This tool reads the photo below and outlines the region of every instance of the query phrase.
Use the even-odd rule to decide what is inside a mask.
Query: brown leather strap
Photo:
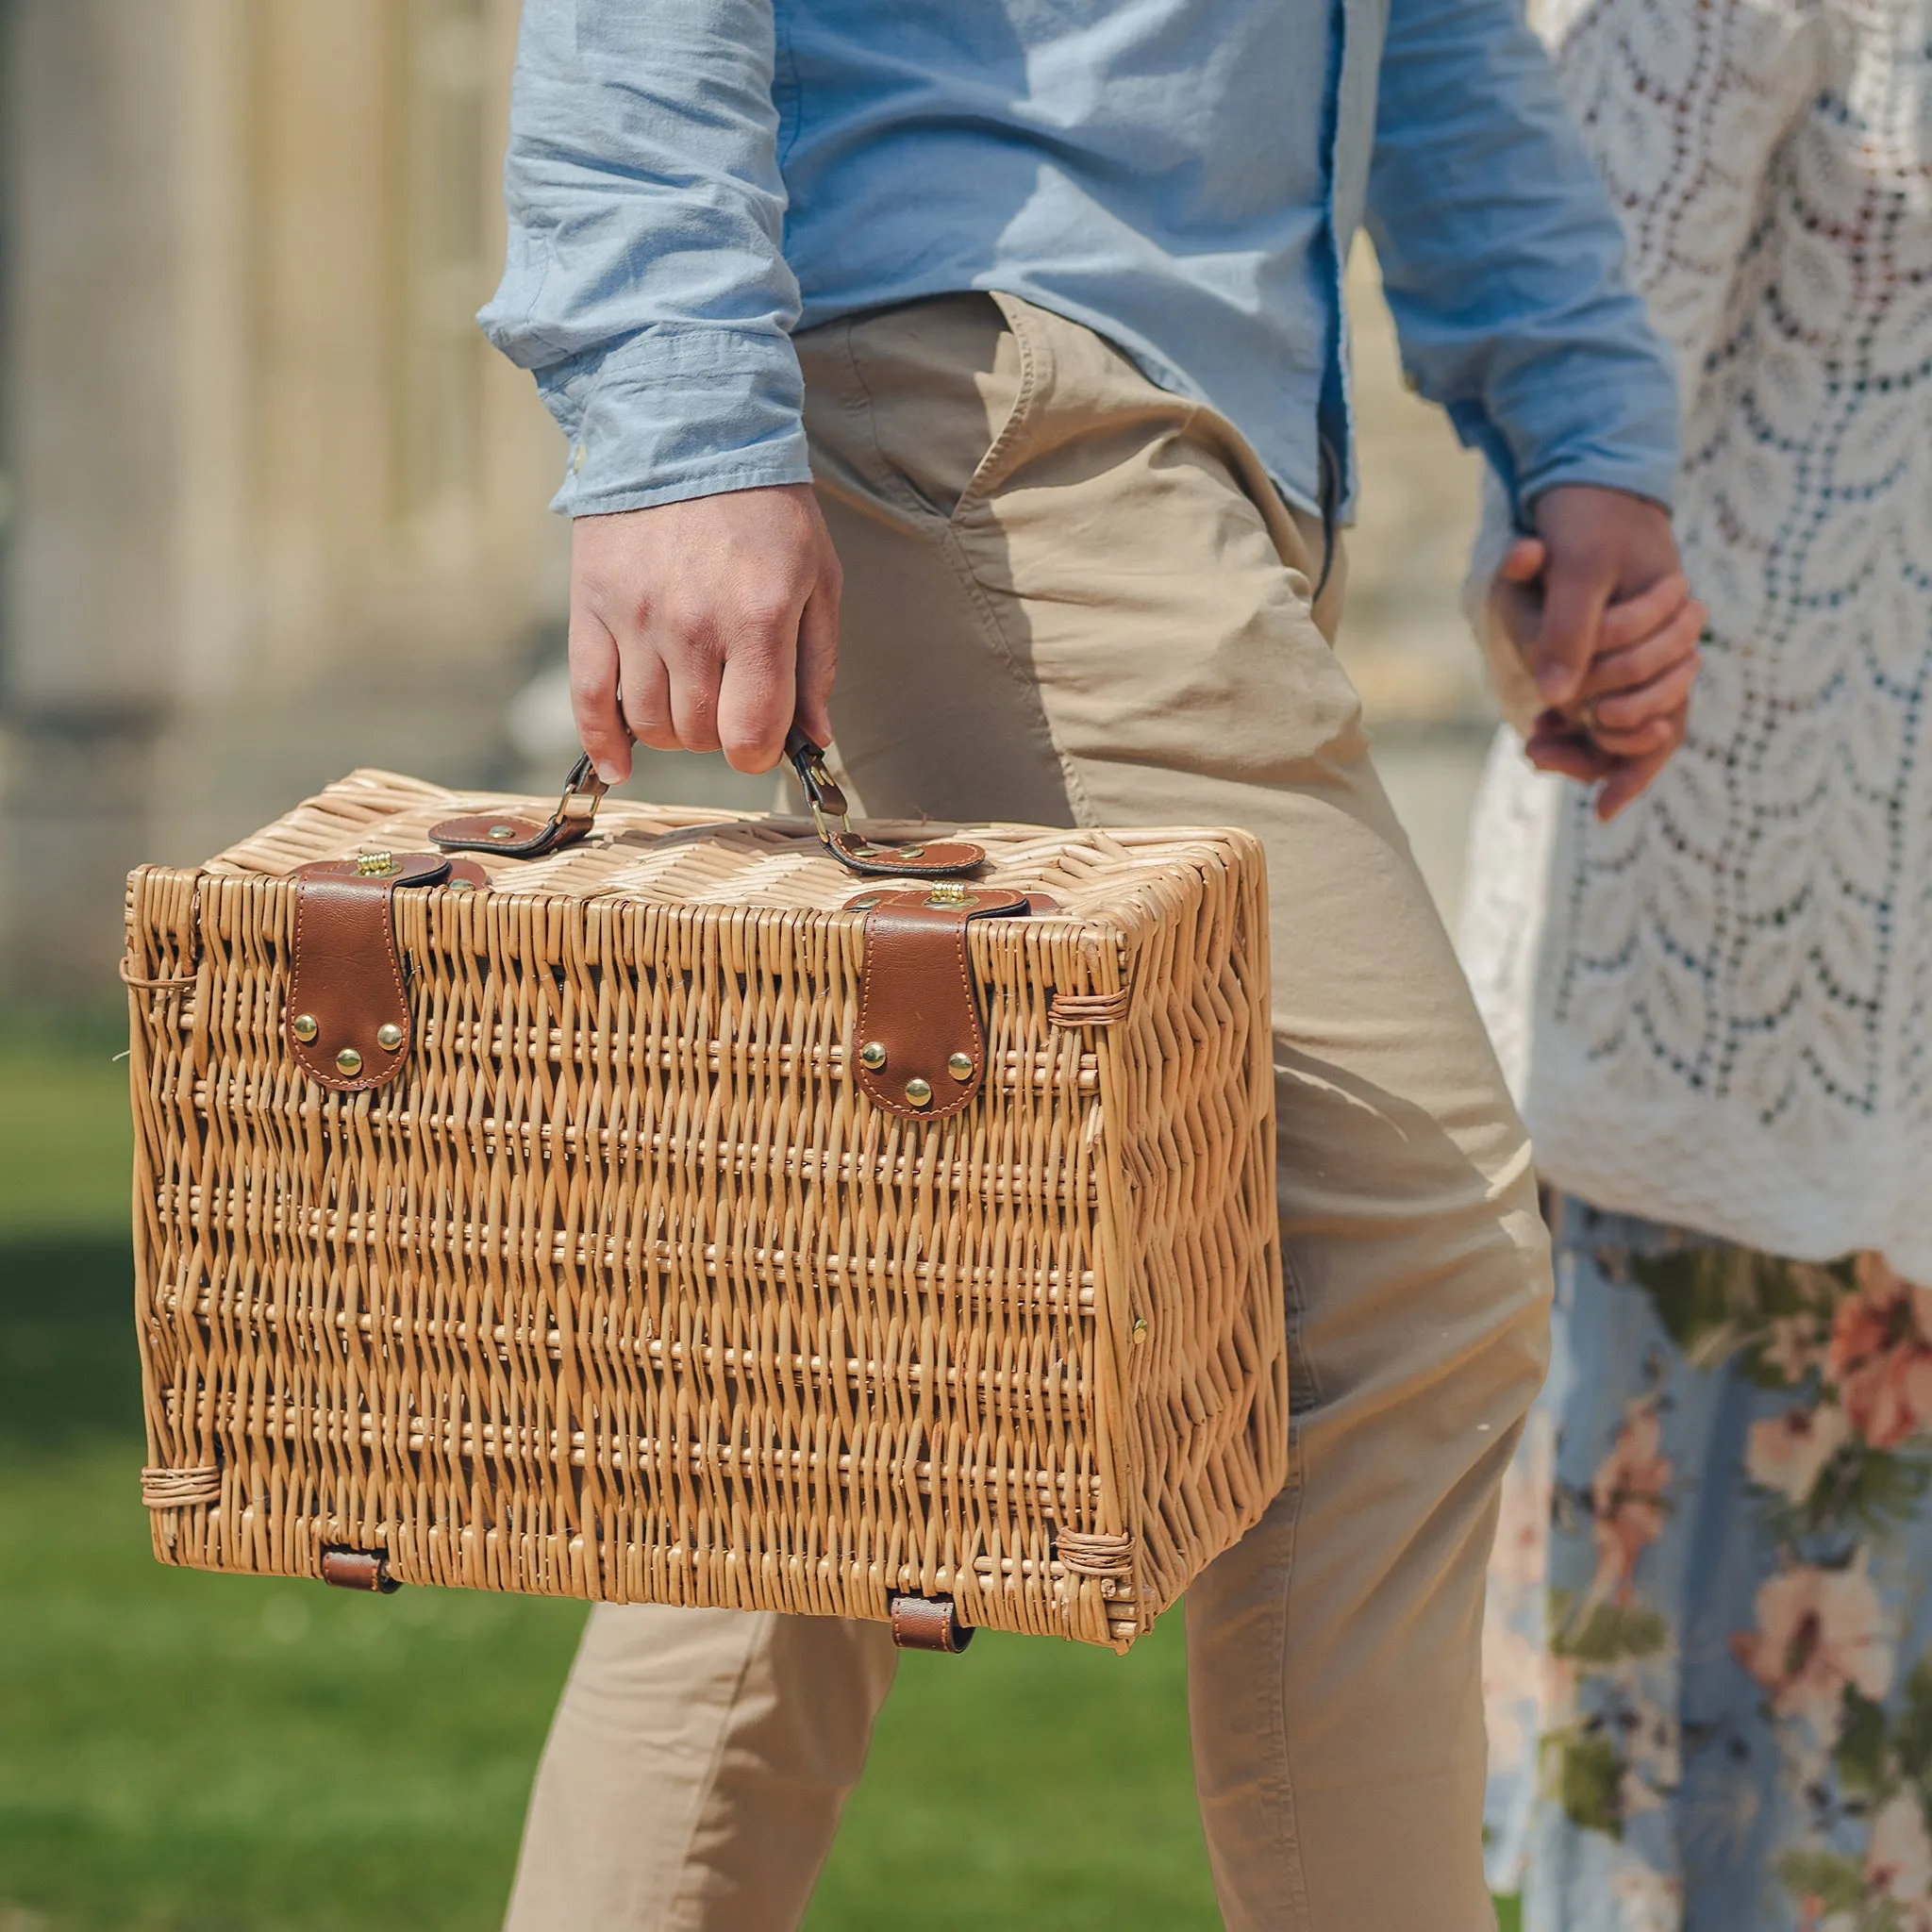
[[[953,1598],[895,1594],[889,1600],[889,1621],[893,1641],[899,1647],[957,1655],[968,1648],[975,1631],[958,1621]]]
[[[794,725],[788,738],[785,751],[801,783],[819,837],[825,849],[851,871],[864,877],[947,878],[973,872],[985,864],[985,849],[965,841],[915,841],[896,845],[881,845],[861,838],[850,828],[848,802],[824,762],[824,750]]]
[[[785,748],[803,787],[819,838],[826,850],[856,874],[867,877],[943,878],[972,873],[985,864],[985,849],[967,841],[914,841],[893,845],[876,844],[851,830],[847,801],[824,762],[823,749],[793,725]],[[432,826],[429,836],[444,852],[480,852],[516,858],[542,858],[588,835],[608,788],[585,755],[574,766],[556,811],[542,824],[512,813],[460,815]]]
[[[932,887],[867,893],[846,908],[867,912],[858,1042],[854,1057],[858,1082],[869,1098],[902,1120],[944,1121],[969,1105],[984,1084],[987,1058],[983,1024],[968,956],[965,927],[976,918],[1023,915],[1029,909],[1026,895],[1009,890],[939,882]]]
[[[592,827],[599,804],[608,789],[585,755],[573,766],[556,811],[541,824],[510,814],[482,814],[451,818],[432,827],[428,836],[444,851],[475,851],[519,858],[539,858],[583,838]]]
[[[394,936],[392,896],[396,888],[441,883],[453,870],[443,855],[371,853],[357,859],[319,862],[297,868],[294,926],[284,1028],[290,1053],[305,1073],[333,1092],[351,1093],[387,1085],[403,1070],[411,1045],[411,1021],[403,969]]]

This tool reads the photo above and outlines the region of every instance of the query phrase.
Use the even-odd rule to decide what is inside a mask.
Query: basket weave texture
[[[973,828],[991,883],[1052,894],[1058,911],[968,928],[989,1048],[986,1088],[955,1120],[903,1123],[870,1103],[852,1080],[864,920],[841,908],[858,886],[798,822],[607,801],[591,840],[534,862],[491,861],[490,891],[406,890],[394,899],[415,1033],[403,1076],[373,1093],[327,1093],[296,1068],[283,1043],[293,866],[375,848],[419,851],[451,813],[550,808],[359,772],[198,870],[138,869],[128,895],[139,1322],[150,1454],[142,1488],[164,1562],[312,1577],[329,1548],[381,1552],[398,1580],[592,1598],[885,1618],[891,1594],[951,1595],[961,1623],[1125,1647],[1261,1513],[1287,1475],[1287,1378],[1275,1224],[1265,885],[1259,845],[1241,832]]]

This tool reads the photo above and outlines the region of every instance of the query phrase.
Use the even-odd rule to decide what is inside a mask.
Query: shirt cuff
[[[608,350],[545,371],[538,379],[544,402],[571,442],[565,480],[551,508],[569,516],[611,513],[739,490],[810,482],[810,468],[802,420],[803,382],[791,339],[779,331],[695,327],[649,329]]]
[[[1676,477],[1675,464],[1649,458],[1606,450],[1569,453],[1537,468],[1518,481],[1520,507],[1526,514],[1540,496],[1557,487],[1578,485],[1619,491],[1647,500],[1670,513],[1674,510]]]

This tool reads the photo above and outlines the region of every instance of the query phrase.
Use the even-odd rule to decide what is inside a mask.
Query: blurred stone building
[[[139,859],[194,860],[356,764],[384,764],[452,782],[550,783],[573,746],[559,667],[566,532],[545,510],[562,451],[525,378],[494,358],[472,323],[501,259],[500,163],[518,0],[5,0],[0,208],[0,996],[87,995],[110,984],[125,870]],[[1383,731],[1407,743],[1413,814],[1453,863],[1485,698],[1454,608],[1475,468],[1436,415],[1404,393],[1368,262],[1355,279],[1366,491],[1354,543],[1345,656]],[[637,791],[721,803],[762,803],[770,786],[679,757],[641,772]]]
[[[500,154],[516,0],[10,0],[5,24],[5,551],[0,663],[0,988],[65,992],[112,973],[123,874],[139,858],[198,858],[351,765],[378,762],[473,783],[502,770],[505,708],[558,623],[563,533],[545,511],[558,448],[526,379],[496,361],[471,322],[500,261]]]

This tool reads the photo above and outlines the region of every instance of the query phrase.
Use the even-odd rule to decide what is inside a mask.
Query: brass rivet
[[[1148,1333],[1148,1323],[1144,1317],[1136,1317],[1132,1328],[1132,1340],[1136,1346],[1145,1343]]]
[[[855,911],[871,910],[881,903],[882,894],[873,893],[864,895],[848,902],[846,909]]]
[[[336,1064],[340,1072],[347,1075],[353,1075],[360,1072],[363,1062],[361,1054],[354,1047],[345,1047],[336,1055]]]
[[[302,1043],[311,1043],[316,1038],[319,1030],[317,1022],[312,1015],[301,1014],[293,1019],[291,1029],[295,1039]]]
[[[930,1103],[932,1096],[931,1085],[922,1077],[915,1077],[908,1082],[905,1091],[905,1097],[911,1106],[923,1108]]]
[[[476,891],[475,883],[472,879],[458,877],[449,882],[448,890],[453,892],[466,894]]]
[[[907,859],[916,859],[924,856],[925,848],[918,844],[908,844],[898,848],[897,857]]]
[[[974,1059],[966,1053],[956,1053],[949,1057],[948,1069],[956,1080],[965,1082],[973,1077],[974,1067]]]
[[[512,840],[516,835],[516,826],[507,824],[496,824],[489,827],[488,836],[491,841],[504,841]]]
[[[873,1072],[881,1069],[887,1064],[887,1050],[881,1042],[874,1041],[866,1043],[861,1049],[859,1058],[862,1065]]]
[[[392,1053],[400,1049],[404,1041],[404,1033],[401,1026],[393,1023],[387,1023],[377,1029],[376,1043],[385,1051]]]

